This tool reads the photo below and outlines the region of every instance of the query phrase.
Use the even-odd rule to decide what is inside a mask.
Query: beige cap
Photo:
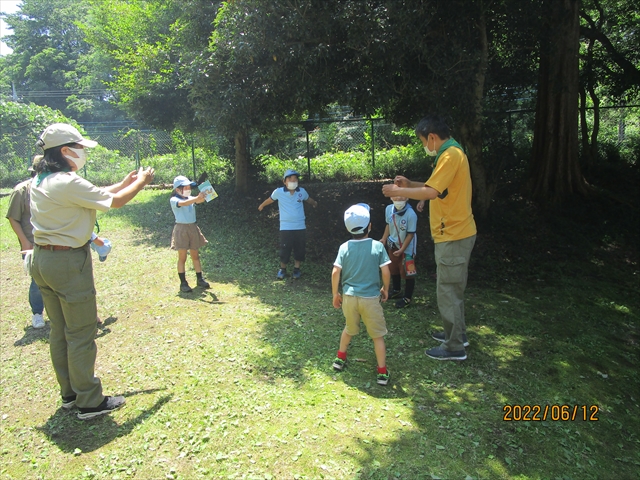
[[[92,140],[84,139],[78,130],[71,125],[62,123],[57,123],[49,126],[42,133],[38,141],[38,145],[42,147],[44,150],[66,144],[75,143],[88,147],[94,147],[98,145],[98,143]]]

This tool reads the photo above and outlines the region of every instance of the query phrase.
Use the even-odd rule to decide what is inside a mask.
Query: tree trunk
[[[478,21],[479,45],[479,59],[473,87],[473,97],[469,113],[459,126],[460,140],[466,151],[470,166],[473,190],[473,206],[474,214],[481,218],[486,216],[496,187],[494,182],[488,180],[482,160],[482,117],[483,113],[482,104],[488,59],[488,45],[485,18],[483,14]]]
[[[532,158],[529,187],[533,198],[544,201],[558,201],[569,195],[588,193],[587,185],[580,171],[578,148],[578,109],[579,65],[578,61],[579,45],[579,0],[547,0],[547,29],[543,34],[540,58],[540,66]]]
[[[242,129],[235,133],[235,192],[245,194],[248,190],[248,186],[247,177],[249,161],[247,147],[247,139],[248,137],[246,129]]]

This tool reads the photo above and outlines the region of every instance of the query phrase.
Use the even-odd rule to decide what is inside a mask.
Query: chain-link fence
[[[170,184],[176,175],[197,176],[206,171],[214,183],[227,182],[233,175],[234,153],[233,140],[218,135],[213,131],[191,134],[134,128],[131,124],[113,122],[83,125],[88,137],[99,142],[99,146],[89,151],[87,166],[80,173],[96,184],[105,185],[117,182],[129,172],[141,166],[153,166],[156,170],[156,182]],[[309,120],[301,123],[282,124],[277,131],[267,135],[252,135],[249,140],[248,150],[252,159],[271,154],[287,161],[294,161],[310,179],[320,169],[323,155],[340,152],[360,152],[361,161],[374,165],[381,154],[396,146],[415,144],[416,140],[412,130],[400,129],[382,119],[342,118]],[[492,168],[520,176],[528,166],[533,132],[534,112],[530,110],[488,113],[483,127],[485,143],[482,161]],[[614,147],[632,160],[640,155],[640,121],[636,111],[630,106],[602,110],[599,140],[604,155],[610,154]],[[27,169],[38,150],[35,145],[38,134],[26,126],[21,129],[3,128],[0,141],[0,187],[10,187],[27,176]]]
[[[176,175],[198,176],[206,171],[214,182],[219,183],[227,181],[233,175],[234,145],[232,140],[217,135],[212,131],[193,134],[134,128],[122,123],[114,122],[82,125],[88,137],[98,142],[99,146],[89,150],[87,164],[80,173],[95,184],[104,185],[114,183],[124,177],[127,173],[140,167],[150,166],[156,168],[156,182],[169,184]],[[273,135],[250,135],[248,149],[252,158],[266,154],[270,154],[286,159],[306,158],[308,166],[313,168],[313,158],[329,152],[367,152],[367,156],[374,164],[376,151],[412,141],[411,135],[399,133],[391,124],[379,119],[347,119],[343,120],[318,120],[312,123],[285,124]],[[38,135],[26,127],[22,130],[3,131],[1,175],[3,187],[11,186],[25,178],[27,169],[35,155],[43,153],[35,144]]]

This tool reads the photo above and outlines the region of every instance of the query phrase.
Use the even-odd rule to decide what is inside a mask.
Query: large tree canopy
[[[596,107],[601,94],[620,100],[638,88],[640,54],[637,40],[638,0],[585,0],[581,11],[578,0],[547,0],[540,2],[461,0],[372,0],[365,2],[350,0],[236,0],[222,3],[200,0],[25,0],[21,13],[7,18],[15,33],[7,39],[15,53],[0,64],[3,78],[10,78],[24,89],[61,89],[73,84],[90,90],[97,80],[109,87],[115,100],[140,122],[166,129],[216,128],[235,140],[237,190],[246,190],[247,138],[250,131],[266,132],[283,120],[299,120],[336,101],[362,114],[380,113],[402,125],[412,125],[425,113],[439,113],[449,118],[455,137],[467,148],[474,185],[474,200],[480,216],[488,210],[505,158],[487,150],[486,107],[503,109],[521,106],[524,91],[538,95],[538,118],[531,166],[533,190],[537,196],[560,198],[567,193],[584,191],[579,165],[577,114],[578,92],[583,96],[583,135],[586,130],[586,95]],[[91,109],[91,101],[80,97],[66,98],[66,107],[79,111]],[[577,55],[582,44],[582,76],[576,75]],[[594,125],[591,146],[595,145],[598,129]]]
[[[78,25],[87,16],[89,5],[88,0],[23,0],[19,12],[5,16],[5,21],[13,29],[13,34],[5,38],[6,43],[13,49],[13,53],[7,56],[2,66],[3,91],[8,94],[14,86],[21,98],[40,105],[45,105],[81,119],[112,118],[119,114],[108,101],[110,96],[104,85],[110,72],[109,59],[94,51],[88,43]]]

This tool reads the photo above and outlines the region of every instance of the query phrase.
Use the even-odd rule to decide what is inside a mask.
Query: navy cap
[[[283,176],[283,180],[290,176],[295,175],[299,177],[301,175],[296,171],[291,169],[287,169],[284,174]]]

